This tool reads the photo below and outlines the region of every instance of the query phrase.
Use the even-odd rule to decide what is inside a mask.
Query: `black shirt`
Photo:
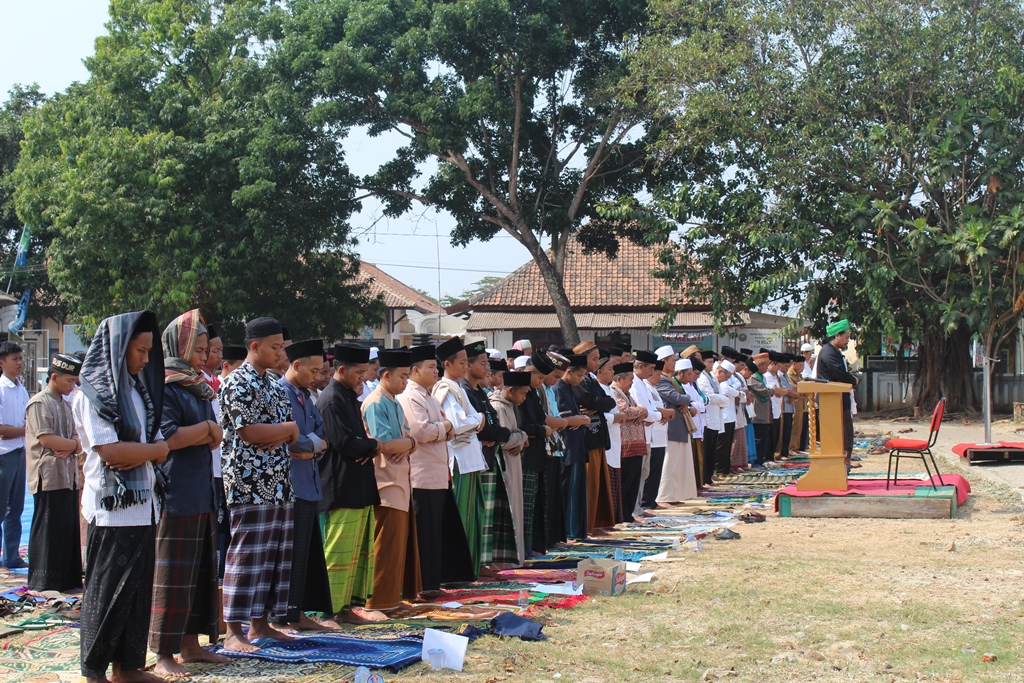
[[[212,456],[210,446],[206,444],[190,446],[170,451],[165,462],[159,466],[168,477],[164,510],[168,516],[191,516],[204,514],[215,510],[213,480],[211,464]],[[215,421],[212,402],[199,399],[179,384],[173,383],[164,386],[164,402],[161,417],[161,432],[167,440],[180,428],[193,426],[208,420]]]
[[[832,382],[841,382],[855,385],[857,381],[855,376],[848,371],[846,361],[841,352],[830,343],[824,345],[818,356],[816,368],[818,378],[828,380]],[[844,393],[842,397],[843,405],[845,409],[851,408],[851,398],[849,393]]]
[[[511,430],[500,425],[499,419],[496,411],[490,402],[484,389],[480,388],[475,389],[464,378],[460,383],[466,393],[470,403],[476,411],[486,416],[486,424],[477,435],[481,442],[491,442],[499,445],[504,443],[511,437]],[[483,446],[483,453],[489,469],[493,470],[495,462],[495,452],[497,445],[492,446]]]
[[[375,477],[373,460],[377,447],[377,441],[367,436],[363,422],[357,394],[333,378],[317,400],[317,407],[324,419],[323,436],[330,446],[319,462],[324,499],[320,503],[321,513],[340,508],[357,509],[381,504]]]
[[[521,452],[521,463],[524,470],[541,472],[545,470],[548,457],[546,447],[546,413],[538,390],[531,388],[527,393],[524,401],[516,410],[517,420],[520,428],[529,438],[528,446]]]
[[[614,399],[606,394],[594,376],[587,374],[577,386],[573,388],[573,392],[580,409],[593,410],[595,414],[590,416],[592,420],[591,424],[583,428],[585,445],[588,451],[598,449],[605,451],[611,448],[610,436],[608,430],[605,414],[617,406]]]

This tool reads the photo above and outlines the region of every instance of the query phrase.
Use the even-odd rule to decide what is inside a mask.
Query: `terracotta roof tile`
[[[507,312],[475,311],[467,324],[467,331],[519,330],[540,329],[559,329],[559,324],[556,314],[543,312]],[[578,330],[630,329],[650,329],[660,322],[663,312],[627,312],[623,313],[599,312],[597,313],[579,313],[575,314]],[[712,328],[714,323],[712,312],[686,311],[677,314],[671,326],[675,328]],[[748,322],[748,316],[744,316],[744,323]]]
[[[650,311],[664,310],[659,301],[678,301],[683,297],[664,280],[653,277],[652,272],[661,267],[658,258],[663,246],[639,246],[627,240],[622,241],[616,258],[610,259],[602,254],[584,254],[580,243],[573,238],[567,249],[564,281],[571,306],[577,311]],[[450,312],[462,310],[487,311],[504,311],[520,309],[553,309],[553,304],[535,263],[532,259],[485,292],[447,308]],[[695,303],[696,308],[708,309],[706,305]]]
[[[361,261],[359,273],[356,278],[358,283],[368,285],[370,297],[381,295],[386,308],[413,309],[426,313],[438,312],[441,308],[438,304],[412,288],[402,283],[372,264]]]

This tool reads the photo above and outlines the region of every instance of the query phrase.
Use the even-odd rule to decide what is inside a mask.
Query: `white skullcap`
[[[377,347],[371,347],[370,349],[370,353],[369,358],[371,361],[378,358],[379,348]]]
[[[690,358],[685,358],[676,362],[675,369],[676,373],[683,370],[692,370],[693,366]]]
[[[671,345],[664,345],[656,350],[655,354],[658,360],[664,360],[664,359],[675,355],[675,351]]]
[[[514,347],[518,347],[520,351],[521,350],[525,350],[527,348],[532,348],[532,343],[527,339],[522,339],[515,342]]]
[[[814,351],[814,347],[812,344],[808,343],[803,343],[800,349],[801,352],[812,352]]]
[[[501,353],[499,350],[491,348],[486,348],[485,352],[490,360],[500,360],[502,357]]]
[[[735,365],[727,359],[724,359],[720,362],[719,367],[726,370],[731,373],[735,372]]]
[[[529,356],[523,355],[515,358],[513,362],[515,369],[520,369],[526,367],[527,363],[531,360]]]

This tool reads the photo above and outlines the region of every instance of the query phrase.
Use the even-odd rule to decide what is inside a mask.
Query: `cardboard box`
[[[615,595],[623,593],[626,588],[627,571],[625,562],[611,559],[600,559],[588,558],[578,563],[577,570],[576,586],[582,585],[584,594],[589,595]]]

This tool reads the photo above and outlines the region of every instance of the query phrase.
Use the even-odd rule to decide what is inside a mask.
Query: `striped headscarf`
[[[164,330],[161,338],[165,360],[164,380],[165,384],[177,383],[201,400],[213,400],[215,393],[206,381],[202,373],[194,370],[189,361],[194,351],[197,337],[201,334],[208,334],[201,312],[197,309],[192,309],[172,320]]]

